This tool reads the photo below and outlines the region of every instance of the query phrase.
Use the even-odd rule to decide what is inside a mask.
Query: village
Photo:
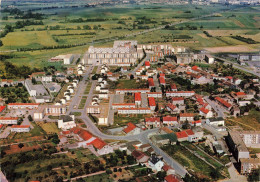
[[[259,121],[243,122],[239,119],[259,115],[260,98],[259,91],[260,86],[259,77],[238,69],[231,64],[227,63],[204,51],[196,53],[184,47],[175,47],[165,44],[154,44],[144,45],[132,41],[115,41],[113,47],[103,48],[90,47],[84,55],[71,54],[52,57],[48,62],[62,62],[66,69],[62,71],[54,68],[46,68],[45,72],[36,72],[23,79],[18,80],[2,79],[0,83],[1,87],[25,87],[29,96],[29,102],[9,102],[5,98],[1,98],[0,115],[0,134],[2,150],[0,156],[21,152],[25,152],[39,149],[43,145],[49,145],[55,148],[57,155],[66,153],[72,155],[76,152],[86,151],[96,160],[105,161],[107,168],[100,168],[99,172],[107,175],[114,181],[127,180],[146,181],[155,179],[168,182],[186,181],[187,178],[202,179],[208,175],[207,180],[212,181],[234,178],[243,180],[260,166],[260,130]],[[107,165],[115,153],[123,156],[119,167]],[[76,174],[63,174],[63,180],[78,179],[89,176],[83,172]],[[96,170],[91,177],[98,175]],[[141,174],[139,169],[146,169]],[[30,180],[40,180],[37,178]]]

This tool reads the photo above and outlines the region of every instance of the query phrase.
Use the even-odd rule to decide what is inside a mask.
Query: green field
[[[81,100],[80,101],[78,108],[79,109],[83,109],[85,105],[87,98],[87,96],[83,96]]]
[[[260,31],[260,12],[258,7],[245,7],[213,5],[206,6],[192,5],[130,5],[104,6],[92,8],[69,8],[47,9],[35,11],[46,15],[46,18],[42,20],[44,25],[32,25],[17,29],[9,33],[2,39],[3,45],[0,49],[4,51],[20,49],[21,48],[42,48],[45,46],[53,46],[87,44],[85,45],[68,48],[52,49],[47,49],[31,51],[6,53],[4,54],[10,54],[14,57],[9,60],[18,65],[28,65],[34,67],[41,67],[51,63],[47,63],[47,60],[56,55],[74,53],[83,54],[93,42],[95,46],[111,46],[113,42],[103,42],[95,43],[95,41],[99,41],[106,38],[118,37],[141,31],[146,29],[168,24],[168,23],[179,22],[180,24],[176,25],[174,30],[164,29],[133,37],[129,37],[126,39],[136,39],[140,43],[150,43],[167,42],[175,46],[185,46],[198,50],[209,47],[219,47],[241,45],[249,46],[246,43],[233,39],[230,34],[243,36],[258,40]],[[2,16],[8,16],[8,20],[0,20],[1,28],[7,24],[14,25],[17,20],[7,13],[3,13]],[[214,12],[220,12],[213,16],[185,23],[180,22],[202,15],[213,13]],[[44,7],[49,5],[32,4],[29,3],[25,4],[19,4],[19,8],[26,11],[29,7]],[[204,30],[209,31],[213,31],[213,37],[208,37],[203,34]],[[260,44],[250,45],[252,51],[257,48]],[[219,36],[214,36],[221,31],[228,32]],[[93,30],[83,28],[87,25]],[[83,21],[76,21],[81,17]],[[56,29],[53,29],[54,26],[60,26]],[[197,28],[191,30],[194,25]],[[230,10],[224,12],[222,10]],[[80,2],[75,3],[80,5]],[[69,1],[68,4],[72,5]]]

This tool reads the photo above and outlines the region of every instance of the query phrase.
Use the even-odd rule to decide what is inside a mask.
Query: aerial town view
[[[260,0],[1,0],[0,6],[0,182],[181,182],[260,182],[260,176]]]

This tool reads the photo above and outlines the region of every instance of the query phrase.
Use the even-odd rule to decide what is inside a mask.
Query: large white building
[[[33,85],[31,80],[30,79],[26,79],[25,82],[25,86],[30,96],[36,96],[37,95],[37,91],[35,87]]]
[[[18,118],[19,117],[0,117],[0,124],[17,124]]]
[[[76,125],[74,115],[61,115],[58,121],[58,128],[60,128],[64,130],[68,130],[72,128],[76,127]]]
[[[83,64],[92,64],[96,63],[103,64],[115,65],[126,66],[130,66],[130,64],[132,64],[136,63],[137,59],[141,59],[143,56],[143,50],[137,50],[137,41],[129,40],[125,40],[127,41],[115,41],[113,47],[105,48],[96,48],[92,46],[91,45],[82,60]]]

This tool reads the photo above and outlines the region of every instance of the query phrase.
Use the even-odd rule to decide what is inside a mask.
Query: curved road
[[[80,117],[76,117],[83,121],[87,127],[88,131],[89,131],[94,135],[102,139],[123,140],[129,141],[133,141],[136,140],[141,142],[144,144],[149,143],[152,147],[156,153],[162,156],[165,162],[175,169],[176,173],[180,175],[181,176],[185,176],[186,172],[187,173],[186,169],[168,155],[157,146],[150,141],[148,136],[154,133],[155,133],[160,129],[158,128],[144,131],[139,134],[135,135],[124,136],[108,135],[101,132],[88,116],[86,111],[86,107],[90,104],[94,88],[95,88],[95,82],[91,82],[89,83],[93,83],[86,102],[84,108],[85,109],[75,109],[73,105],[77,105],[80,101],[82,95],[84,95],[84,91],[86,87],[86,82],[94,67],[91,66],[86,72],[82,79],[79,83],[75,94],[71,101],[70,105],[68,109],[67,114],[71,113],[72,112],[80,112],[82,113]]]

